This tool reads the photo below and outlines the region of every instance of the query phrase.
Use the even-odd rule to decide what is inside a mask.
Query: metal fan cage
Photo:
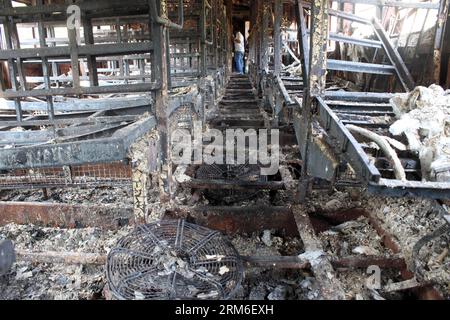
[[[215,164],[211,165],[201,165],[196,172],[196,178],[204,180],[213,180],[236,181],[236,182],[243,181],[256,181],[263,182],[267,181],[267,176],[261,175],[261,167],[258,165],[243,164],[245,165],[220,165]],[[257,196],[262,191],[258,190],[205,190],[205,196],[209,199],[218,202],[222,202],[228,204],[234,203],[251,199]]]
[[[107,261],[107,277],[109,288],[114,298],[121,300],[226,300],[232,298],[241,284],[243,277],[243,265],[238,253],[232,245],[221,233],[180,220],[168,220],[137,227],[133,232],[120,240],[115,248],[110,251]]]

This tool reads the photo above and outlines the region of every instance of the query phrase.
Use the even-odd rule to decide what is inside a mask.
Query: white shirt
[[[236,34],[235,43],[235,52],[245,52],[245,43],[244,37],[241,32],[239,32]],[[237,43],[236,40],[239,40],[240,42],[241,43]]]

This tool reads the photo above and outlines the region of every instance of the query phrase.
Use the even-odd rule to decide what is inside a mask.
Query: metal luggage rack
[[[131,185],[132,161],[143,159],[131,159],[130,150],[137,141],[157,127],[153,108],[157,101],[163,99],[159,93],[167,80],[160,74],[163,61],[162,47],[158,43],[158,39],[164,41],[163,27],[182,28],[156,12],[164,12],[159,1],[148,1],[134,0],[132,5],[119,1],[77,1],[64,4],[51,4],[46,1],[41,1],[21,7],[13,7],[10,0],[0,1],[1,42],[0,63],[5,64],[9,77],[0,73],[0,78],[8,80],[0,82],[0,97],[5,99],[1,106],[0,117],[0,189],[64,186],[116,185],[126,184]],[[67,28],[68,7],[73,4],[77,5],[81,12],[80,30]],[[36,28],[32,39],[25,39],[26,32],[18,33],[23,29]],[[178,11],[178,22],[183,22],[183,9]],[[98,27],[109,27],[108,31],[97,31]],[[66,38],[57,38],[62,33],[66,34]]]
[[[329,15],[340,19],[347,20],[372,27],[377,38],[373,40],[360,39],[331,33],[327,28],[320,30],[314,17],[309,18],[311,4],[303,1],[297,1],[298,19],[298,35],[302,57],[303,71],[308,95],[311,105],[298,106],[302,115],[294,120],[297,134],[302,142],[305,136],[301,129],[307,111],[312,112],[311,121],[318,124],[323,132],[325,142],[333,150],[338,161],[348,163],[360,181],[368,187],[369,192],[391,196],[410,196],[443,199],[450,199],[450,183],[436,182],[422,182],[420,163],[417,155],[407,151],[398,153],[407,175],[407,181],[400,181],[395,178],[392,165],[379,152],[355,137],[345,126],[352,124],[391,137],[388,129],[395,120],[395,115],[389,101],[394,95],[387,93],[335,91],[327,91],[326,75],[335,71],[363,73],[394,77],[405,91],[413,91],[415,84],[401,57],[390,41],[389,37],[376,19],[370,21],[354,15],[331,9],[324,9],[325,5],[318,1],[314,2],[317,11],[315,14],[322,19],[328,19]],[[371,47],[383,50],[388,60],[388,64],[377,64],[327,59],[326,55],[320,52],[328,40],[356,45]],[[310,49],[310,37],[313,34],[325,43]],[[311,172],[321,172],[317,161],[308,161]],[[316,75],[318,80],[313,84],[309,84],[310,73]],[[309,146],[309,153],[317,152],[316,148]],[[321,156],[310,154],[307,159],[314,159]],[[304,67],[309,65],[312,56],[311,69]],[[309,140],[308,145],[314,144]]]

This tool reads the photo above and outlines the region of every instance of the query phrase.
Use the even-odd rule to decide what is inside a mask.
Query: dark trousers
[[[241,74],[244,74],[244,53],[242,52],[235,52],[235,61],[236,71]]]

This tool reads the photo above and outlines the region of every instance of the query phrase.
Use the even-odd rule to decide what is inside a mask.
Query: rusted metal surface
[[[354,208],[352,209],[334,212],[325,212],[309,215],[316,234],[327,230],[331,227],[337,225],[350,221],[355,220],[363,216],[367,218],[370,224],[375,230],[382,240],[384,247],[393,252],[394,256],[385,258],[379,257],[371,257],[357,258],[359,257],[344,258],[339,261],[332,261],[334,268],[345,268],[350,266],[362,268],[366,268],[372,265],[376,265],[383,269],[392,268],[400,271],[403,279],[407,281],[414,278],[414,274],[409,270],[406,262],[402,255],[401,247],[393,235],[386,231],[382,222],[373,214],[361,208]],[[442,299],[442,295],[430,285],[423,283],[418,286],[413,291],[420,299]]]
[[[381,221],[374,215],[366,211],[364,211],[364,215],[369,219],[371,225],[376,231],[381,238],[385,247],[389,249],[394,253],[396,254],[400,254],[401,250],[400,246],[393,236],[388,233],[383,227]]]
[[[343,268],[344,269],[365,269],[371,266],[377,265],[381,268],[386,269],[390,269],[403,270],[406,266],[406,261],[402,258],[395,258],[370,256],[366,257],[356,256],[352,256],[350,257],[342,258],[338,260],[333,260],[332,263],[333,267],[337,269]]]
[[[106,229],[116,229],[121,226],[133,223],[133,208],[129,207],[122,207],[115,205],[106,205],[102,206],[94,205],[72,205],[66,204],[44,203],[10,202],[0,202],[0,227],[11,223],[22,224],[30,224],[41,225],[51,227],[72,228],[95,227]]]
[[[321,285],[324,299],[345,299],[335,272],[341,270],[364,269],[375,264],[384,269],[391,269],[400,270],[403,278],[408,281],[414,278],[413,274],[407,270],[407,266],[404,259],[399,256],[386,257],[370,256],[351,256],[333,260],[326,256],[315,233],[325,227],[312,224],[305,209],[300,206],[291,208],[283,207],[203,207],[191,208],[183,207],[167,213],[166,218],[185,217],[199,224],[231,235],[242,234],[251,234],[266,229],[276,230],[288,236],[300,236],[303,242],[306,255],[279,257],[243,257],[248,267],[288,269],[311,269]],[[106,229],[114,229],[133,222],[133,208],[129,207],[119,208],[111,206],[92,206],[39,203],[10,203],[0,202],[0,225],[11,223],[43,225],[53,227],[75,228],[84,227],[98,227]],[[44,263],[84,264],[102,264],[104,260],[96,255],[89,255],[63,254],[48,252],[42,253],[22,252],[18,254],[19,260],[36,261]],[[328,220],[329,225],[354,219],[363,215],[369,218],[371,224],[382,238],[384,244],[396,254],[401,254],[401,249],[392,236],[383,229],[382,224],[376,217],[369,213],[357,209],[341,212],[341,216],[334,213],[324,213]],[[404,290],[412,290],[420,299],[442,299],[441,295],[427,283],[420,283],[416,286],[409,287]],[[308,254],[312,254],[313,258],[308,258]],[[314,257],[315,252],[320,254]]]
[[[274,73],[277,77],[281,71],[282,59],[281,46],[282,48],[281,29],[281,25],[283,17],[283,4],[281,0],[275,0],[274,7],[274,32],[273,30],[274,36]]]
[[[314,166],[314,163],[310,163],[309,154],[313,152],[311,146],[311,142],[313,138],[313,116],[317,107],[317,102],[315,98],[322,96],[325,92],[326,85],[327,65],[328,29],[329,20],[328,17],[328,1],[322,0],[314,0],[311,4],[311,17],[310,40],[309,48],[302,48],[302,53],[304,57],[309,56],[302,64],[309,63],[303,67],[307,71],[303,78],[306,87],[298,124],[294,125],[299,138],[300,152],[304,161],[302,169],[302,181],[300,188],[299,196],[301,201],[305,200],[310,188],[309,166]],[[308,46],[306,31],[301,29],[307,26],[305,23],[299,21],[299,40],[302,45]],[[297,1],[297,10],[299,16],[303,15],[303,10],[300,1]]]
[[[403,279],[407,281],[414,279],[414,274],[409,270],[406,262],[402,255],[401,247],[393,235],[387,232],[383,226],[383,223],[373,214],[361,208],[352,209],[334,212],[323,212],[315,214],[310,214],[310,218],[316,234],[327,230],[331,227],[350,221],[356,220],[360,217],[364,216],[368,219],[370,224],[375,230],[382,240],[384,247],[393,252],[394,256],[388,257],[351,257],[343,258],[338,261],[332,261],[333,267],[337,269],[346,268],[366,268],[375,265],[383,269],[396,269],[400,271]],[[422,283],[414,287],[405,289],[413,289],[414,294],[421,299],[442,299],[442,295],[429,284]]]
[[[259,232],[266,229],[279,231],[288,236],[298,236],[298,231],[290,209],[285,207],[269,207],[265,206],[245,207],[233,207],[213,207],[177,208],[170,212],[168,212],[168,216],[175,217],[188,217],[201,225],[216,230],[218,230],[230,235],[243,234],[251,234],[255,232]]]

